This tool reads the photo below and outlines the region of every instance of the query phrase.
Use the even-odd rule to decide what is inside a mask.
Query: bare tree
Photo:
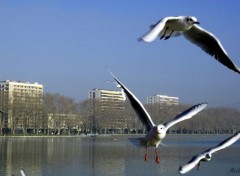
[[[73,119],[72,121],[72,117],[76,117],[76,116],[78,113],[77,108],[77,104],[74,100],[73,98],[62,96],[64,95],[57,94],[45,93],[43,97],[43,103],[44,101],[43,108],[45,116],[47,116],[49,123],[51,120],[52,124],[47,126],[49,127],[47,128],[52,128],[53,131],[58,133],[59,135],[61,132],[61,130],[68,129],[68,131],[75,126],[77,126],[77,125]]]
[[[82,121],[81,127],[83,132],[86,133],[88,133],[94,131],[98,128],[98,124],[99,108],[99,102],[91,99],[87,99],[80,103],[79,102],[78,108]]]

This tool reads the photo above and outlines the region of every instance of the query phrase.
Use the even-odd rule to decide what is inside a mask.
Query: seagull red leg
[[[148,147],[146,145],[146,148],[145,159],[144,159],[147,163],[148,157]]]
[[[201,169],[200,168],[200,161],[197,165],[197,170]]]
[[[155,148],[156,158],[155,162],[158,164],[160,163],[160,157],[158,156],[158,152],[157,148]]]

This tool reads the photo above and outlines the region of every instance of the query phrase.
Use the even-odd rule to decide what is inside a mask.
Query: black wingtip
[[[182,169],[182,166],[180,166],[178,170],[181,175],[182,173],[181,174]]]
[[[138,38],[137,40],[138,42],[142,42],[144,40],[142,38]]]
[[[207,106],[209,104],[206,102],[202,102],[204,103],[200,103],[195,106]]]
[[[205,107],[209,104],[205,102],[203,103],[199,103],[191,107],[193,108],[197,108],[202,106]]]

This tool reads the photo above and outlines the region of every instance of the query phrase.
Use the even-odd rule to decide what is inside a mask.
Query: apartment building
[[[100,89],[94,89],[89,91],[88,96],[89,99],[91,103],[92,108],[92,112],[93,128],[96,129],[121,129],[125,127],[126,123],[123,116],[124,108],[124,104],[125,100],[120,91],[116,91]]]
[[[4,111],[5,113],[1,124],[3,128],[8,128],[12,130],[18,128],[31,128],[36,127],[36,124],[42,113],[42,107],[43,85],[38,83],[34,83],[18,81],[7,80],[5,81],[1,81],[0,84],[0,110]]]
[[[147,99],[147,104],[154,104],[158,103],[159,104],[174,105],[178,105],[179,103],[179,97],[173,97],[165,95],[154,95],[152,96],[148,96]]]

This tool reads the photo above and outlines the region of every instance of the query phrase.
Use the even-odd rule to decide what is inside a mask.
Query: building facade
[[[160,104],[173,105],[178,105],[179,103],[179,97],[172,97],[165,95],[154,95],[152,96],[148,96],[147,99],[147,104],[158,104],[156,103]]]
[[[5,111],[4,116],[2,119],[2,128],[7,128],[12,130],[17,129],[37,128],[39,124],[37,124],[39,119],[42,115],[42,110],[43,90],[43,86],[42,84],[26,82],[6,80],[0,82],[0,110]]]
[[[91,103],[92,109],[91,115],[92,117],[93,129],[97,130],[110,129],[122,129],[126,126],[126,122],[123,116],[124,110],[124,104],[125,100],[120,91],[116,91],[99,89],[94,89],[90,91],[89,90],[88,97]]]

